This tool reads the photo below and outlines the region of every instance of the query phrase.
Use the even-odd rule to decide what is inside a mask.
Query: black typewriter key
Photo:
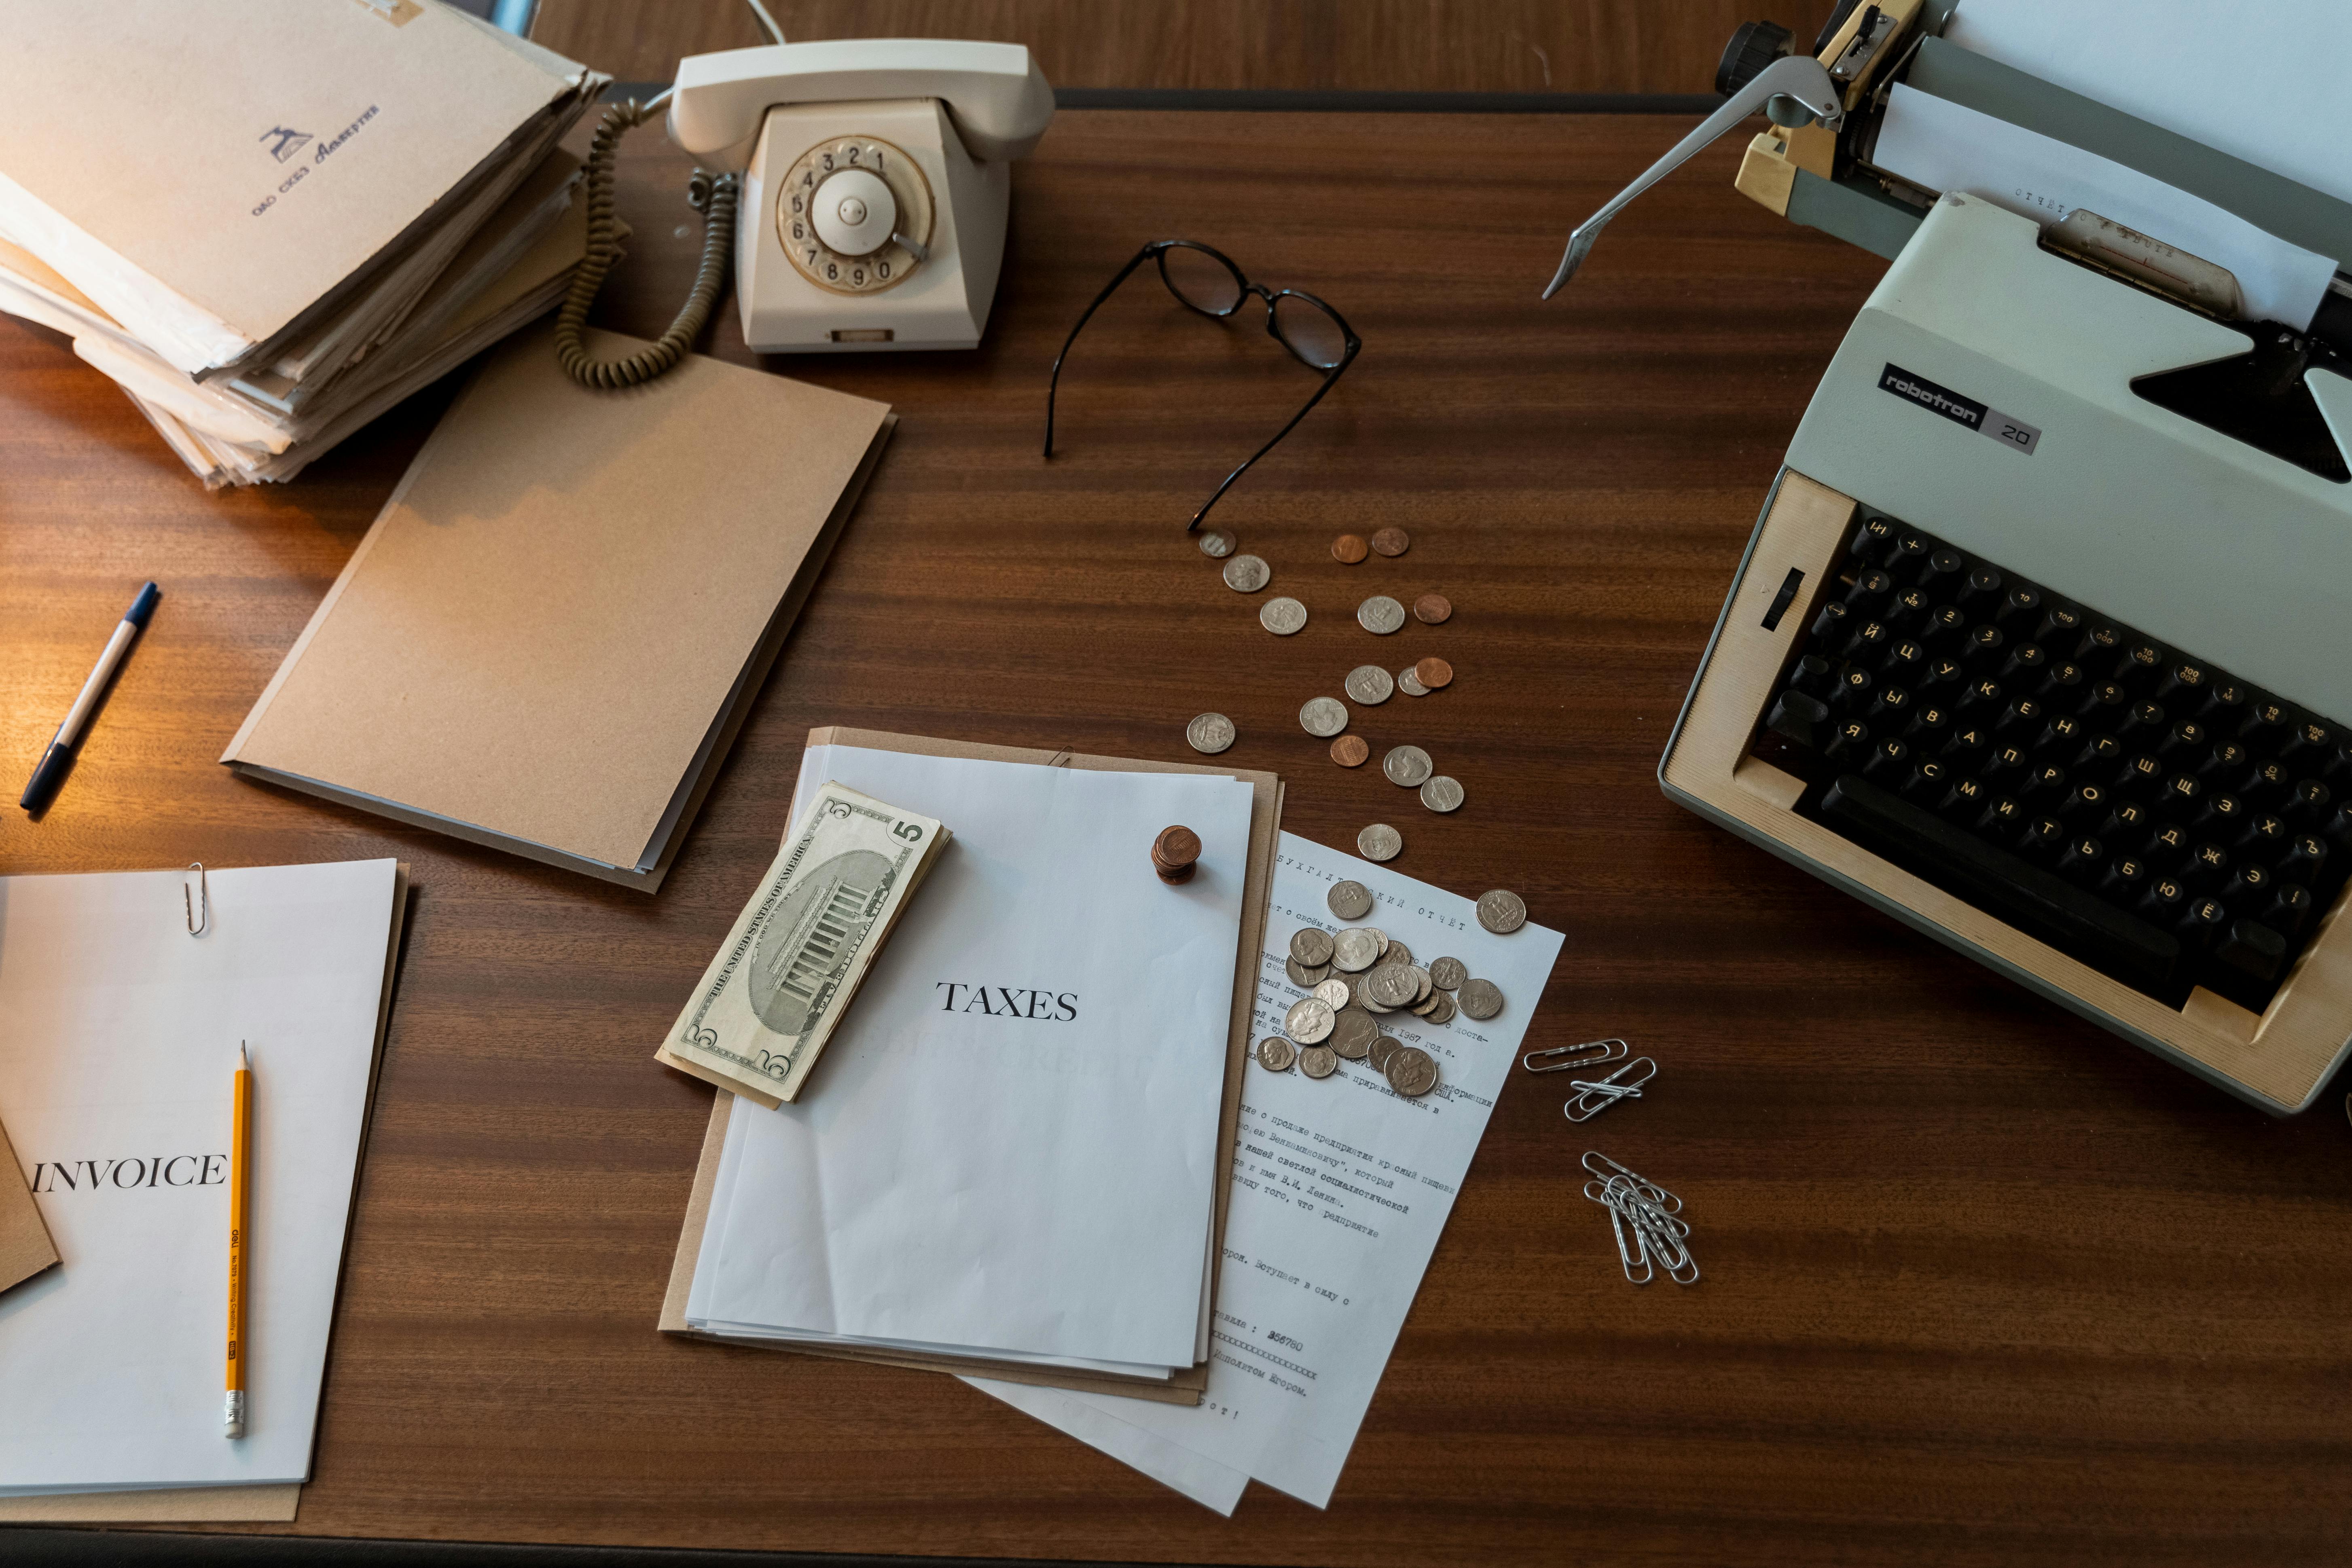
[[[1874,661],[1894,639],[1894,633],[1884,621],[1874,618],[1849,620],[1852,629],[1848,636],[1843,651],[1847,658]]]
[[[2199,716],[2219,732],[2227,733],[2232,731],[2242,717],[2249,698],[2246,688],[2237,681],[2215,675],[2206,685],[2204,702]]]
[[[1818,699],[1825,697],[1835,688],[1835,669],[1829,660],[1816,654],[1807,654],[1798,658],[1792,666],[1789,684],[1794,689]]]
[[[2110,813],[2100,831],[2108,837],[2124,841],[2143,842],[2152,830],[2153,818],[2144,805],[2126,799],[2110,799]]]
[[[2165,780],[2160,798],[2183,814],[2192,816],[2205,795],[2201,782],[2193,775],[2183,773],[2174,774]]]
[[[2217,939],[2231,919],[2227,906],[2218,898],[2208,896],[2192,898],[2184,902],[2177,926],[2188,942],[2200,945]]]
[[[2189,830],[2177,823],[2158,822],[2149,834],[2145,851],[2151,858],[2178,865],[2185,858],[2192,842]]]
[[[1927,540],[1915,531],[1902,531],[1881,563],[1893,574],[1900,580],[1916,581],[1919,563],[1929,555],[1933,547]]]
[[[1923,627],[1927,617],[1934,607],[1933,598],[1923,590],[1915,586],[1901,590],[1882,609],[1881,613],[1891,624],[1906,630],[1916,631]]]
[[[1891,784],[1908,777],[1911,749],[1903,740],[1890,736],[1873,742],[1862,770],[1865,777]]]
[[[1994,721],[1995,732],[2005,737],[2038,744],[2046,717],[2046,711],[2041,703],[2030,698],[2017,698],[2009,701]]]
[[[1865,708],[1876,683],[1870,672],[1858,664],[1847,664],[1841,668],[1838,678],[1837,695],[1832,700],[1834,705],[1848,709]]]
[[[2061,661],[2045,664],[2036,694],[2054,702],[2063,702],[2072,707],[2078,707],[2085,679],[2084,673],[2080,666],[2070,661]]]
[[[2200,776],[2206,773],[2206,754],[2210,737],[2204,727],[2193,721],[2183,721],[2171,726],[2164,740],[2158,743],[2157,753],[2162,759],[2186,763],[2193,763]]]
[[[2005,690],[1997,679],[1987,677],[1976,679],[1962,689],[1956,705],[1965,713],[1989,721],[1996,717],[2005,704]]]
[[[1843,602],[1832,601],[1822,605],[1811,626],[1811,636],[1816,642],[1824,646],[1842,640],[1848,623],[1855,618]]]
[[[2042,809],[2048,810],[2071,800],[2067,772],[2062,767],[2048,763],[2028,768],[2021,793]]]
[[[1916,584],[1940,598],[1949,598],[1962,584],[1967,563],[1965,558],[1958,552],[1947,547],[1933,551],[1917,572]]]
[[[1975,765],[1975,759],[1990,745],[1992,738],[1990,725],[1970,721],[1957,724],[1942,746],[1942,752],[1947,757]]]
[[[2086,835],[2075,835],[2067,839],[2058,860],[2058,868],[2061,873],[2086,881],[2098,878],[2105,868],[2104,847],[2098,838]]]
[[[2288,944],[2278,932],[2253,920],[2237,919],[2215,938],[2212,952],[2218,963],[2238,971],[2260,984],[2268,984],[2277,978],[2284,964]]]
[[[2000,571],[1988,565],[1979,565],[1968,571],[1953,595],[1953,602],[1971,615],[1991,618],[2001,606],[2004,578]]]
[[[1891,597],[1896,591],[1895,580],[1884,570],[1873,568],[1860,573],[1844,595],[1844,601],[1850,608],[1875,615],[1881,602]]]
[[[2109,625],[2094,625],[2078,639],[2074,658],[2095,669],[2113,669],[2125,647],[2125,636],[2120,630]]]
[[[1960,776],[1955,778],[1937,808],[1952,819],[1972,825],[1980,820],[1990,799],[1990,792],[1981,780],[1973,776]]]
[[[2197,844],[2190,852],[2183,869],[2183,877],[2196,887],[2206,889],[2217,889],[2225,884],[2231,869],[2231,858],[2220,846],[2209,842]]]
[[[1915,683],[1926,673],[1927,663],[1927,652],[1922,645],[1910,637],[1898,637],[1887,647],[1881,666],[1881,673],[1888,677],[1899,679],[1907,683]]]
[[[2129,644],[2116,665],[2114,679],[2129,686],[2137,686],[2151,690],[2161,678],[2164,668],[2164,654],[2155,645],[2142,641]]]
[[[2204,796],[2201,808],[2191,825],[2210,836],[2220,837],[2231,842],[2236,841],[2252,813],[2238,797],[2222,792],[2209,792]]]
[[[1916,742],[1924,737],[1938,748],[1952,721],[1948,710],[1938,704],[1928,702],[1914,704],[1905,734]]]
[[[1872,517],[1864,520],[1856,530],[1849,549],[1849,554],[1857,561],[1874,565],[1883,564],[1898,542],[1899,531],[1894,521],[1882,517]]]
[[[2315,835],[2300,835],[2289,839],[2277,861],[2279,874],[2285,879],[2308,884],[2316,879],[2328,858],[2328,846]]]
[[[1967,679],[1967,673],[1958,660],[1949,657],[1930,658],[1927,666],[1922,684],[1932,686],[1955,686]]]
[[[2096,784],[2085,782],[2076,784],[2067,790],[2057,813],[2063,818],[2079,823],[2104,823],[2109,812],[2109,798],[2106,791]]]
[[[1847,761],[1860,759],[1867,750],[1872,741],[1871,731],[1867,724],[1858,720],[1850,720],[1837,726],[1832,733],[1823,753],[1832,760]]]
[[[2083,620],[2079,612],[2071,607],[2053,603],[2046,605],[2032,639],[2052,647],[2072,649],[2079,644]]]
[[[2016,847],[2028,858],[2044,863],[2058,858],[2068,844],[2069,837],[2063,826],[2053,817],[2042,816],[2027,819],[2019,835]]]
[[[1780,695],[1767,718],[1766,730],[1805,750],[1818,750],[1828,733],[1830,720],[1829,706],[1816,698],[1801,691],[1790,690]]]
[[[2309,919],[2316,901],[2306,888],[2292,882],[2274,881],[2271,903],[2261,918],[2263,921],[2292,937],[2299,934]]]
[[[1973,626],[1968,633],[1959,655],[1963,664],[1974,669],[1997,671],[2004,661],[2005,637],[1997,626],[1986,623]]]
[[[2112,857],[2107,862],[2101,879],[2102,889],[2116,900],[2128,906],[2137,903],[2147,884],[2148,873],[2146,861],[2135,857]]]
[[[1969,628],[1969,621],[1964,612],[1948,604],[1937,605],[1927,616],[1919,633],[1922,641],[1934,650],[1956,652]]]
[[[2339,791],[2348,784],[2352,784],[2352,743],[2336,748],[2335,754],[2322,770],[2323,773]]]
[[[1993,799],[1985,811],[1980,826],[1983,829],[2004,837],[2021,831],[2030,818],[2030,813],[2018,802],[2006,796]]]
[[[2261,814],[2248,816],[2239,839],[2240,847],[2268,854],[2283,853],[2294,835],[2284,819],[2273,814]]]
[[[2114,721],[2114,732],[2134,745],[2147,746],[2152,743],[2160,750],[2167,729],[2167,715],[2161,707],[2152,702],[2141,701],[2128,705]]]
[[[2097,728],[2111,730],[2118,729],[2130,706],[2129,694],[2118,684],[2110,680],[2098,682],[2085,687],[2077,706],[2077,712]]]
[[[2294,784],[2283,812],[2291,822],[2315,828],[2326,826],[2334,816],[2333,792],[2323,783],[2315,779],[2300,779]]]
[[[2180,704],[2187,710],[2197,710],[2204,701],[2208,673],[2200,667],[2193,664],[2179,663],[2168,668],[2154,693],[2157,701]]]
[[[2129,782],[2121,766],[2126,753],[2120,742],[2109,734],[2096,734],[2085,742],[2076,759],[2078,765],[2087,765],[2103,771],[2120,784]]]
[[[2036,749],[2060,756],[2071,762],[2080,758],[2086,731],[2079,720],[2066,714],[2057,714],[2049,718],[2036,742]]]
[[[1980,764],[1982,775],[2002,788],[2014,792],[2021,791],[2026,787],[2030,753],[2023,746],[2015,744],[1995,745]]]
[[[1899,723],[1906,718],[1910,708],[1910,696],[1906,688],[1888,682],[1878,689],[1865,716],[1869,721],[1883,728]]]
[[[1994,617],[1995,621],[2014,637],[2030,636],[2039,628],[2042,621],[2042,597],[2039,590],[2029,584],[2011,584],[2002,595],[2000,605]]]
[[[2326,827],[2323,831],[2328,841],[2343,851],[2352,854],[2352,806],[2343,806],[2338,808]]]
[[[2291,734],[2280,749],[2278,755],[2309,771],[2322,771],[2334,762],[2335,736],[2330,727],[2311,721],[2293,726]]]
[[[2189,900],[2188,890],[2177,880],[2166,876],[2151,876],[2147,879],[2138,907],[2148,913],[2159,925],[2170,925],[2184,909]]]
[[[2248,862],[2235,866],[2219,895],[2234,907],[2247,909],[2260,907],[2266,897],[2273,883],[2272,874],[2260,864]]]
[[[2031,683],[2029,689],[2037,687],[2048,662],[2044,650],[2036,643],[2012,643],[1999,671],[2000,678],[2007,681],[2023,680]]]
[[[2164,778],[2163,763],[2150,754],[2140,753],[2130,756],[2118,770],[2116,781],[2119,787],[2129,789],[2153,791]]]
[[[2284,805],[2293,776],[2287,765],[2273,759],[2258,762],[2242,780],[2237,792],[2247,798],[2260,803]]]
[[[1916,760],[1908,775],[1899,788],[1901,794],[1917,803],[1932,805],[1941,801],[1949,786],[1951,775],[1945,764],[1932,759]]]
[[[2248,766],[2250,755],[2242,745],[2233,741],[2221,741],[2214,744],[2198,768],[2200,774],[2210,782],[2233,781],[2242,776]]]
[[[2240,736],[2259,754],[2276,755],[2288,739],[2292,725],[2291,718],[2282,705],[2266,699],[2249,701],[2240,726]]]

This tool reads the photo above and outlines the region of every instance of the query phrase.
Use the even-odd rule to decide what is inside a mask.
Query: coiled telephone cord
[[[563,369],[583,385],[609,390],[639,384],[667,373],[685,354],[703,327],[723,287],[735,229],[741,175],[732,173],[716,175],[698,166],[688,184],[688,203],[705,216],[705,235],[698,269],[688,297],[667,330],[652,346],[617,360],[593,358],[582,339],[587,315],[608,274],[622,254],[613,194],[614,164],[620,137],[656,114],[667,92],[645,106],[632,100],[608,107],[599,122],[585,165],[584,187],[587,208],[587,248],[558,317],[555,349]]]

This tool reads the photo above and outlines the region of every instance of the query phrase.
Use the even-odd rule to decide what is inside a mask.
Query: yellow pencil
[[[249,1185],[252,1078],[245,1044],[240,1042],[240,1064],[234,1076],[229,1183],[230,1224],[229,1227],[225,1416],[224,1437],[239,1438],[246,1433],[246,1245]]]

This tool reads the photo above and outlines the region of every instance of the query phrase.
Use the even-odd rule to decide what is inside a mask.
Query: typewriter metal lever
[[[1541,296],[1548,300],[1577,272],[1606,223],[1637,196],[1759,110],[1764,110],[1779,123],[1819,123],[1834,130],[1843,120],[1842,91],[1818,60],[1800,55],[1778,59],[1735,92],[1723,105],[1631,184],[1572,232],[1559,268]]]

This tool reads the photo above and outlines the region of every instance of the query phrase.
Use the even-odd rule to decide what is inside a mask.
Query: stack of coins
[[[1173,885],[1183,883],[1191,879],[1202,847],[1198,835],[1187,826],[1172,826],[1160,832],[1151,847],[1151,858],[1155,872],[1162,882]]]

